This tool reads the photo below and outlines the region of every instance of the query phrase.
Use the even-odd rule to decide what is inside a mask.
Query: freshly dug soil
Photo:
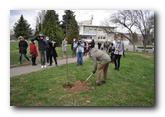
[[[85,82],[79,81],[77,81],[72,84],[67,84],[67,87],[66,85],[64,86],[63,84],[63,86],[67,91],[75,93],[73,92],[80,92],[89,90],[90,88],[89,84]]]

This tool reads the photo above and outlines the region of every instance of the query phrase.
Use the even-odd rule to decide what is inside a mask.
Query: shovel
[[[85,81],[86,82],[90,79],[93,74],[92,72],[87,78]]]

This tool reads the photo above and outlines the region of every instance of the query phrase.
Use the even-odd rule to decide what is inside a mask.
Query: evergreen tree
[[[23,15],[21,15],[20,19],[16,22],[14,28],[13,26],[14,30],[14,34],[17,39],[19,36],[22,36],[27,39],[32,35],[32,29],[30,28],[30,24],[28,24],[27,20],[24,19]]]
[[[48,37],[53,40],[58,44],[56,45],[60,45],[62,41],[63,37],[64,39],[64,35],[63,31],[59,25],[58,13],[57,15],[56,12],[53,10],[47,10],[45,15],[44,18],[41,31],[44,35],[48,36]]]
[[[63,21],[62,26],[61,26],[65,34],[65,36],[69,39],[67,40],[69,44],[70,43],[71,43],[73,39],[74,38],[78,38],[79,36],[79,28],[77,22],[75,18],[74,12],[70,10],[65,10],[65,15],[63,15]]]

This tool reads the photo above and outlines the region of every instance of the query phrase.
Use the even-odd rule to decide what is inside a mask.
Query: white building
[[[115,27],[103,26],[96,26],[92,25],[92,22],[93,18],[92,16],[91,20],[83,21],[79,23],[79,32],[80,38],[87,41],[91,41],[93,38],[95,41],[96,42],[104,42],[108,41],[112,42],[114,39],[114,35]],[[109,33],[109,32],[113,32],[112,33]],[[107,30],[108,32],[107,34]]]
[[[96,26],[92,25],[93,16],[92,18],[91,16],[91,20],[87,20],[85,21],[79,22],[79,32],[80,38],[84,40],[90,42],[93,38],[96,43],[99,42],[106,42],[106,41],[110,42],[115,43],[115,34],[117,37],[118,33],[116,30],[116,27],[104,26]],[[128,39],[124,38],[123,37],[123,41],[126,48],[130,45],[130,43]]]

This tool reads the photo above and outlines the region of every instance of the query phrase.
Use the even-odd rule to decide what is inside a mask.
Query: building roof
[[[82,26],[89,27],[102,28],[117,28],[115,27],[105,26],[101,26],[91,25],[80,25]]]

